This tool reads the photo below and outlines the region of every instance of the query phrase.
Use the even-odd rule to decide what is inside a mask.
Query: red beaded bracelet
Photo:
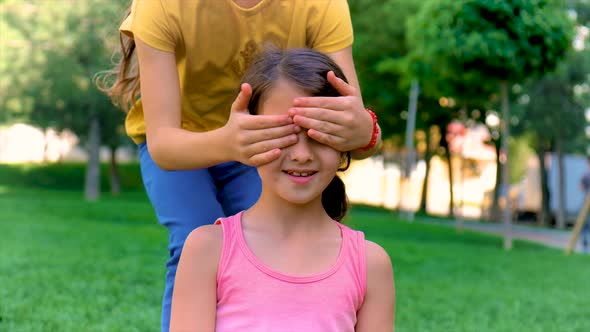
[[[373,123],[372,134],[371,139],[368,145],[359,150],[366,151],[370,150],[376,145],[379,134],[379,129],[376,115],[374,112],[367,108],[366,111],[371,115]]]

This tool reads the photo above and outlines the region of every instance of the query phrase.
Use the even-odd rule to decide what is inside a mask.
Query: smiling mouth
[[[317,173],[317,171],[307,171],[303,172],[293,171],[282,171],[285,173],[292,176],[299,177],[306,177],[311,176]]]

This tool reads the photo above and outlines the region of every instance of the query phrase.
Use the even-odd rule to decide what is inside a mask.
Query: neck
[[[255,6],[260,2],[263,0],[232,0],[234,3],[240,7],[247,9],[251,8]]]
[[[314,201],[304,204],[293,204],[273,197],[269,197],[263,192],[256,204],[245,213],[252,226],[257,225],[283,233],[288,233],[300,231],[310,231],[320,229],[334,222],[326,213],[322,205],[320,196]]]

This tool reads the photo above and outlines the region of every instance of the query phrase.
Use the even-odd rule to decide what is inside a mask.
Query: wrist
[[[210,136],[209,140],[210,146],[212,150],[216,150],[215,155],[215,164],[217,164],[230,161],[234,161],[236,153],[235,154],[234,144],[231,144],[233,138],[230,132],[226,126],[221,127],[207,132]]]
[[[364,111],[368,112],[371,117],[372,121],[372,130],[371,137],[369,143],[365,146],[360,148],[361,151],[368,151],[374,148],[377,143],[379,137],[380,129],[378,125],[377,117],[375,113],[369,109],[368,108]]]

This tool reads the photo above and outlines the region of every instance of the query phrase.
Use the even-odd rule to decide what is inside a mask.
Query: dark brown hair
[[[332,70],[337,77],[347,82],[346,78],[340,67],[327,55],[310,49],[294,49],[282,51],[270,49],[260,54],[253,62],[242,79],[242,83],[249,83],[252,88],[252,95],[248,107],[250,114],[257,114],[260,104],[266,95],[281,78],[294,84],[310,96],[338,96],[342,95],[327,81],[327,73]],[[322,193],[322,204],[329,217],[340,222],[348,210],[348,202],[343,181],[336,175]],[[337,170],[344,171],[350,166],[351,152],[346,152],[343,156],[342,166]]]

